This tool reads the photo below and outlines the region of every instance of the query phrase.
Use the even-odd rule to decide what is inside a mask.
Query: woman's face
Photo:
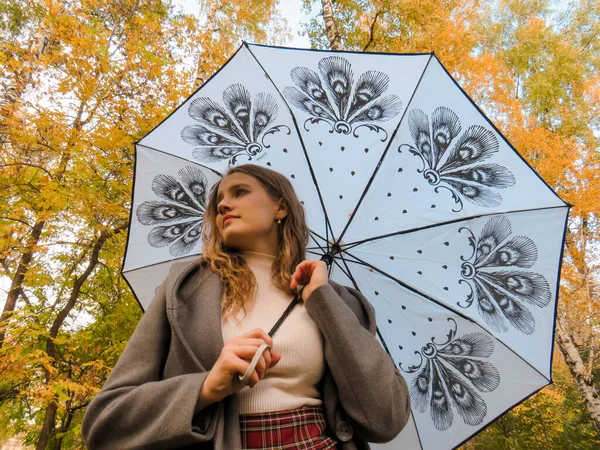
[[[276,219],[285,217],[285,212],[280,206],[282,201],[272,199],[260,182],[251,176],[241,173],[233,173],[222,180],[217,191],[217,207],[216,226],[225,245],[231,248],[260,252],[274,255],[278,247],[278,233]]]

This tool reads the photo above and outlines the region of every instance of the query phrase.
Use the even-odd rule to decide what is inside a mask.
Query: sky
[[[310,48],[310,43],[308,37],[300,35],[301,28],[299,23],[308,21],[309,17],[302,13],[302,0],[279,0],[279,7],[282,14],[288,21],[288,26],[292,32],[292,38],[281,45],[289,47]],[[173,4],[182,8],[187,14],[194,14],[198,11],[201,0],[172,0]]]

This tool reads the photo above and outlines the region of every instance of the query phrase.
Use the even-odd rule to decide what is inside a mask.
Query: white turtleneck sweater
[[[273,337],[273,350],[281,355],[280,363],[268,370],[266,376],[254,388],[246,387],[238,392],[240,414],[260,413],[300,408],[305,405],[314,406],[322,404],[321,394],[316,386],[324,374],[323,336],[302,303],[297,304]],[[293,298],[274,286],[271,277],[271,270],[274,256],[244,250],[243,254],[256,279],[258,287],[255,301],[246,307],[247,313],[245,317],[242,309],[237,315],[237,321],[233,316],[221,324],[224,342],[259,327],[267,333],[278,320]]]

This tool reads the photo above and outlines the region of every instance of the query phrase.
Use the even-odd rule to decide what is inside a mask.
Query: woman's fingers
[[[250,346],[239,346],[234,348],[233,352],[236,357],[244,360],[250,363],[258,351],[258,347]],[[259,376],[259,379],[263,379],[265,377],[267,370],[271,363],[271,356],[269,350],[265,349],[262,355],[258,361],[255,368]],[[242,375],[245,373],[241,373]]]
[[[265,331],[260,328],[257,328],[239,336],[237,337],[240,338],[256,338],[261,339],[266,343],[271,346],[272,346],[272,338]]]
[[[263,354],[263,359],[265,363],[265,369],[262,378],[264,378],[264,376],[269,367],[271,367],[271,362],[272,358],[270,349],[266,349]]]
[[[323,261],[311,260],[307,260],[299,263],[291,277],[290,289],[295,289],[300,284],[304,286],[301,292],[302,298],[305,302],[309,298],[311,293],[318,287],[327,283],[329,275],[328,273],[327,264]]]
[[[275,352],[271,352],[271,365],[268,367],[273,367],[281,360],[281,356],[280,354]]]
[[[263,329],[257,328],[246,333],[228,340],[225,345],[229,351],[230,357],[224,363],[235,373],[234,378],[239,379],[245,375],[257,353],[258,349],[265,344],[272,347],[273,343],[272,339]],[[277,364],[280,360],[281,356],[267,347],[257,361],[253,371],[245,383],[253,388],[261,379],[264,379],[269,368]]]
[[[233,362],[233,366],[237,373],[244,376],[246,372],[250,366],[250,363],[242,359],[238,358]],[[254,370],[250,376],[249,380],[247,381],[247,385],[250,385],[252,387],[257,384],[260,380],[259,373],[258,375],[257,370]]]
[[[266,374],[267,366],[265,361],[264,352],[263,355],[258,362],[256,366],[256,370],[258,374],[260,379],[264,378]]]
[[[244,359],[250,362],[256,353],[259,347],[251,345],[246,345],[248,346],[240,346],[236,347],[233,349],[233,353],[238,357],[242,359]],[[264,351],[268,351],[268,349]]]
[[[313,270],[315,265],[318,261],[306,260],[298,264],[291,278],[291,283],[290,288],[293,289],[299,285],[307,285],[310,281]]]
[[[289,288],[294,289],[299,285],[297,284],[301,284],[300,275],[301,277],[301,270],[300,266],[301,265],[297,266],[294,272],[291,277],[291,283]]]
[[[259,347],[265,343],[270,346],[273,344],[270,344],[270,343],[258,338],[239,338],[235,339],[235,337],[232,341],[228,341],[228,344],[232,344],[235,346],[250,346],[248,345]]]

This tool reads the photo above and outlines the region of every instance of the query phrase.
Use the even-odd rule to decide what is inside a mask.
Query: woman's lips
[[[224,225],[237,218],[238,217],[229,216],[231,217],[227,217],[223,222]]]

